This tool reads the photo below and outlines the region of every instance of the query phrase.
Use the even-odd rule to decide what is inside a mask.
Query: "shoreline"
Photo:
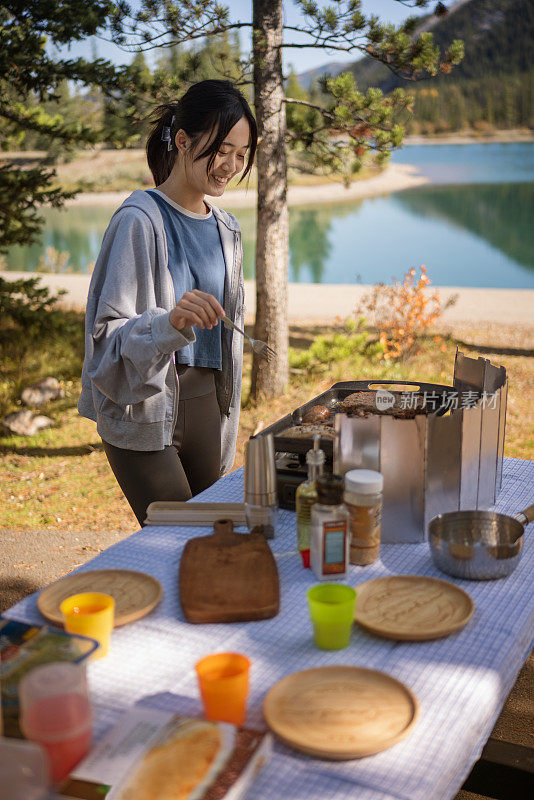
[[[419,173],[417,165],[390,163],[382,172],[375,176],[353,181],[348,188],[339,180],[306,184],[288,185],[288,206],[311,205],[326,203],[341,203],[383,195],[405,190],[431,183],[431,179]],[[414,135],[405,137],[403,147],[419,146],[458,145],[509,143],[534,143],[534,131],[501,131],[493,134],[477,137],[459,134],[431,137]],[[65,201],[65,207],[107,205],[118,207],[132,192],[128,191],[92,192],[82,192],[72,199]],[[256,204],[256,189],[229,189],[221,198],[217,198],[215,204],[225,209],[253,208]]]
[[[534,306],[534,289],[520,289],[436,286],[432,285],[426,290],[429,295],[437,290],[443,305],[453,296],[458,295],[458,300],[439,317],[439,325],[452,325],[482,323],[497,325],[512,325],[533,331],[532,310]],[[331,324],[336,319],[349,317],[365,295],[374,289],[372,285],[354,284],[326,284],[288,283],[288,319],[293,323]],[[0,271],[0,277],[13,280],[24,278],[39,277],[42,284],[54,292],[61,288],[67,291],[61,302],[62,307],[84,311],[91,274],[64,274],[12,271]],[[250,324],[254,321],[256,298],[255,280],[245,280],[246,323]]]
[[[347,188],[340,182],[321,183],[306,185],[289,185],[288,190],[288,206],[328,203],[341,203],[404,190],[429,183],[429,179],[418,172],[417,167],[407,164],[391,164],[378,175],[354,182]],[[110,205],[114,204],[118,207],[132,192],[118,192],[83,193],[65,202],[65,207],[81,206]],[[227,191],[216,204],[225,209],[253,208],[257,201],[255,189],[236,189]]]
[[[404,138],[402,146],[423,145],[460,145],[468,144],[521,143],[523,142],[530,143],[534,142],[534,131],[526,131],[522,132],[514,131],[503,131],[486,135],[476,136],[465,134],[452,134],[441,137],[437,136],[409,135]]]

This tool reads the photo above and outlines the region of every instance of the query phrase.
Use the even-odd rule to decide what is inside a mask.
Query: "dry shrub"
[[[427,288],[430,283],[426,268],[422,265],[420,269],[420,275],[416,278],[416,269],[412,268],[405,274],[402,282],[395,280],[393,284],[388,285],[381,283],[376,284],[370,293],[364,296],[356,310],[356,315],[365,317],[377,330],[383,350],[381,357],[386,360],[405,359],[420,352],[419,341],[423,333],[442,315],[443,311],[455,302],[457,298],[450,298],[443,307],[438,292],[428,293]]]

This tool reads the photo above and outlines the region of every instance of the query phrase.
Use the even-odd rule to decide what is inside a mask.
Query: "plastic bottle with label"
[[[343,502],[343,477],[336,475],[324,474],[317,479],[317,503],[311,507],[311,567],[316,577],[320,580],[346,579],[349,562],[349,514]]]

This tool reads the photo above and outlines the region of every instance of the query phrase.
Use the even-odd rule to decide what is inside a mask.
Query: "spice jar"
[[[345,475],[345,482],[344,501],[350,515],[350,563],[363,566],[373,563],[378,557],[380,548],[382,505],[383,477],[380,472],[369,470],[356,469],[348,471]]]
[[[311,507],[311,543],[310,550],[312,570],[319,580],[345,579],[347,575],[349,555],[349,514],[343,502],[343,478],[337,475],[325,474],[317,477],[317,502]]]

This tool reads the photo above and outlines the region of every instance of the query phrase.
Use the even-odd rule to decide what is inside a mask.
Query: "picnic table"
[[[463,630],[446,638],[420,642],[402,642],[378,638],[355,626],[348,649],[324,652],[314,647],[305,591],[317,581],[311,571],[303,569],[296,545],[295,513],[281,509],[276,538],[270,542],[280,573],[281,611],[274,619],[247,623],[192,625],[184,620],[178,597],[178,567],[183,548],[189,537],[206,534],[206,528],[147,527],[100,554],[77,571],[112,568],[138,569],[156,577],[165,589],[161,603],[148,617],[114,631],[109,656],[87,666],[95,713],[95,740],[99,739],[123,712],[137,702],[186,713],[202,714],[193,664],[208,653],[228,650],[242,652],[252,660],[248,726],[262,725],[261,704],[266,691],[285,675],[308,668],[330,665],[354,665],[382,671],[400,680],[415,693],[420,705],[420,716],[409,737],[378,755],[340,763],[308,757],[276,741],[272,758],[246,796],[252,800],[338,800],[356,797],[361,800],[437,800],[454,797],[480,754],[510,690],[532,647],[534,628],[534,546],[531,524],[527,529],[521,563],[508,578],[495,581],[462,581],[442,575],[433,565],[427,544],[383,545],[379,560],[366,568],[352,567],[348,582],[354,586],[375,577],[412,573],[448,579],[468,592],[476,605],[474,615]],[[534,490],[534,462],[504,458],[503,487],[494,510],[512,515],[532,502]],[[234,471],[204,492],[196,500],[234,502],[242,500],[243,484],[242,470]],[[4,613],[9,618],[32,623],[43,623],[33,594]]]

